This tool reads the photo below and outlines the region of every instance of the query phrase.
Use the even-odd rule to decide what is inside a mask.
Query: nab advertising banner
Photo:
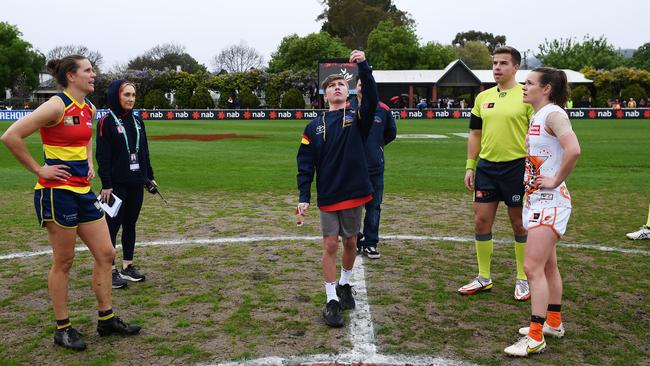
[[[234,110],[207,110],[141,110],[134,112],[141,116],[143,120],[163,121],[168,120],[298,120],[310,120],[320,116],[325,110],[310,109],[306,110],[282,109]],[[571,119],[650,119],[650,108],[625,109],[619,110],[591,108],[593,109],[566,109]],[[470,109],[395,109],[391,111],[395,119],[470,119]],[[33,110],[0,110],[0,121],[13,121],[28,115]],[[108,110],[98,110],[96,118],[98,120],[108,113]]]

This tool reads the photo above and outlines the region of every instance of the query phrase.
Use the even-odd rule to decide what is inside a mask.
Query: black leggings
[[[123,260],[133,260],[136,235],[136,225],[143,202],[144,189],[142,184],[137,185],[113,184],[113,193],[123,201],[117,216],[112,218],[106,214],[112,244],[115,248],[116,244],[116,239],[118,231],[122,226],[122,235],[121,240],[123,248]]]

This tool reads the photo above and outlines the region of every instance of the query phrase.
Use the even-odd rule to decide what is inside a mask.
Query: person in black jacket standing
[[[117,231],[122,227],[123,268],[120,272],[113,265],[112,278],[112,288],[122,288],[126,286],[126,280],[137,282],[142,281],[146,278],[133,263],[136,234],[136,225],[142,205],[145,186],[156,186],[150,160],[145,127],[141,118],[133,113],[136,92],[134,84],[126,80],[116,80],[109,85],[108,92],[109,113],[101,119],[97,131],[96,157],[98,164],[98,174],[102,182],[101,199],[105,202],[110,202],[112,193],[123,201],[116,217],[107,216],[112,245],[116,246]]]
[[[349,93],[348,83],[342,75],[330,75],[322,82],[325,98],[329,105],[329,111],[311,121],[305,128],[297,156],[298,171],[297,180],[300,193],[298,211],[304,215],[309,207],[311,184],[316,173],[317,187],[323,242],[322,266],[327,297],[327,304],[323,314],[326,324],[333,327],[342,327],[344,322],[340,309],[353,309],[355,304],[350,283],[350,278],[356,255],[356,242],[361,223],[363,205],[372,199],[373,188],[369,179],[363,144],[367,138],[376,111],[378,100],[376,86],[371,69],[362,51],[355,50],[351,52],[350,61],[357,63],[365,92],[359,107],[352,111],[345,107]],[[336,258],[339,235],[343,238],[344,247],[340,281],[336,282]]]
[[[379,230],[381,207],[384,189],[384,146],[387,145],[396,138],[397,130],[396,124],[390,109],[386,104],[379,102],[369,134],[365,146],[366,158],[369,172],[370,180],[373,186],[373,199],[365,204],[365,215],[363,223],[363,232],[359,232],[357,243],[357,254],[364,254],[371,259],[376,259],[380,258],[380,254],[377,248],[379,240]],[[357,91],[357,101],[360,101],[362,97],[362,87],[361,80],[358,80],[356,89]]]

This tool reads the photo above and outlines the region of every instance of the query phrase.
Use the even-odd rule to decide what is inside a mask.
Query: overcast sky
[[[226,46],[244,41],[264,55],[266,63],[284,36],[294,33],[302,36],[319,31],[321,24],[314,21],[323,8],[319,0],[287,0],[265,1],[239,0],[230,1],[166,0],[112,0],[108,2],[87,2],[67,3],[63,6],[55,6],[56,2],[42,0],[16,1],[4,1],[0,8],[0,20],[17,25],[25,40],[44,53],[59,45],[70,44],[82,44],[104,55],[104,69],[127,62],[157,44],[173,42],[185,45],[189,54],[212,70],[211,58]],[[506,35],[508,43],[522,51],[529,49],[535,52],[544,39],[575,37],[581,39],[586,34],[597,36],[603,35],[617,48],[637,48],[650,40],[650,27],[647,16],[650,12],[648,0],[609,1],[601,0],[582,1],[560,0],[530,1],[499,1],[471,0],[459,1],[395,0],[397,7],[410,13],[417,23],[417,34],[422,42],[435,41],[449,45],[457,32],[474,30]]]

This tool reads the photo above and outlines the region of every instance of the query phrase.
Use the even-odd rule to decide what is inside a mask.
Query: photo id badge
[[[137,154],[133,153],[131,154],[130,155],[130,170],[133,171],[138,171],[140,168]]]

